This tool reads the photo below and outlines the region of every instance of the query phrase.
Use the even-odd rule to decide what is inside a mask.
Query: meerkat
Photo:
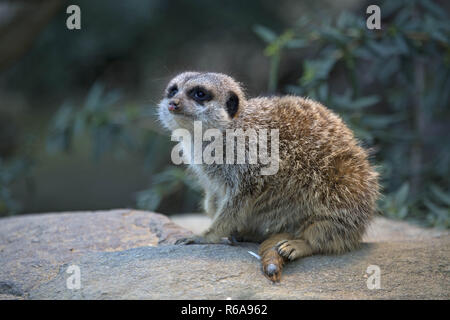
[[[207,244],[222,243],[225,238],[260,243],[259,251],[264,275],[274,282],[279,282],[285,262],[316,254],[340,254],[357,248],[368,224],[376,211],[376,201],[379,194],[378,174],[370,164],[367,151],[363,148],[339,116],[316,101],[296,96],[246,98],[242,85],[231,77],[223,74],[204,72],[186,72],[178,75],[169,82],[164,97],[158,107],[159,119],[166,128],[172,131],[180,128],[193,132],[193,121],[200,121],[204,128],[215,128],[224,132],[228,129],[242,128],[263,129],[277,129],[279,134],[279,167],[275,175],[260,175],[261,164],[189,164],[189,169],[195,174],[204,190],[204,211],[213,219],[210,227],[202,235],[178,240],[177,244]]]

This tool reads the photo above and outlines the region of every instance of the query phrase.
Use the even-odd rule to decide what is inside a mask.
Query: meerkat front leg
[[[233,234],[235,230],[239,229],[239,221],[233,217],[240,217],[240,212],[244,207],[241,203],[237,203],[234,198],[229,197],[223,200],[216,212],[214,219],[210,227],[201,235],[177,240],[176,244],[220,244],[218,243],[227,244],[233,244],[228,238]]]
[[[221,218],[219,219],[215,219],[212,225],[201,235],[196,235],[191,237],[179,239],[174,244],[186,244],[184,245],[193,244],[232,244],[228,238],[232,233],[230,225],[229,227],[230,220],[225,218]]]
[[[203,208],[207,216],[213,219],[217,211],[217,195],[212,192],[208,191],[205,191],[205,196],[203,202]]]
[[[201,235],[195,235],[191,237],[183,238],[177,240],[174,244],[182,244],[186,245],[193,244],[232,244],[228,238],[231,232],[226,232],[224,227],[218,227],[222,224],[226,226],[227,222],[229,222],[224,219],[220,219],[221,221],[215,220],[211,226]]]

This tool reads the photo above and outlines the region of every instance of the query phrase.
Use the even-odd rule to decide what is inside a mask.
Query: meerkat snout
[[[170,100],[168,104],[168,110],[171,112],[177,112],[181,110],[181,107],[178,105],[180,104],[179,100]]]

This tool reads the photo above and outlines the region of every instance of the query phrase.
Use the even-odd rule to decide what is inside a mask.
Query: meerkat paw
[[[284,263],[283,259],[274,248],[269,250],[265,251],[261,257],[263,274],[266,275],[264,276],[273,282],[279,282],[281,278]]]
[[[238,244],[240,241],[239,242],[240,238],[239,240],[236,236],[232,235],[228,237],[228,239],[230,243],[230,245],[234,246]]]
[[[241,242],[252,242],[251,239],[247,238],[240,234],[236,233],[232,233],[228,238],[230,240],[231,244],[232,245],[236,245],[240,243]]]
[[[304,240],[283,240],[278,242],[275,247],[278,253],[283,257],[291,261],[301,257],[307,256],[312,254],[312,249],[308,243]]]
[[[193,236],[191,237],[181,238],[176,240],[175,244],[177,245],[181,245],[198,244],[204,244],[206,243],[204,238],[201,236]]]

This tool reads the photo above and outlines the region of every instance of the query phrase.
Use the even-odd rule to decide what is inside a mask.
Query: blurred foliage
[[[306,46],[306,42],[302,39],[294,39],[294,34],[292,30],[288,30],[280,35],[276,35],[276,33],[269,29],[263,26],[257,25],[254,28],[255,33],[265,41],[270,44],[264,49],[264,54],[270,58],[270,69],[268,89],[269,92],[272,93],[276,92],[277,88],[278,78],[278,72],[281,56],[282,50],[286,48],[301,48]]]
[[[450,225],[449,221],[450,211],[450,194],[444,192],[441,188],[436,185],[431,185],[430,189],[429,198],[425,196],[424,203],[426,207],[430,213],[426,217],[430,225],[437,226],[443,226],[449,229]]]
[[[169,167],[160,173],[154,176],[152,186],[147,190],[139,192],[137,196],[137,207],[149,210],[155,210],[159,207],[161,202],[164,198],[168,198],[175,193],[182,192],[185,194],[183,207],[191,208],[196,206],[201,191],[200,187],[192,177],[186,173],[184,169],[176,167]]]
[[[49,152],[71,152],[73,144],[76,138],[87,134],[92,144],[92,154],[96,160],[105,155],[120,155],[125,153],[134,154],[143,153],[147,159],[144,171],[152,180],[149,189],[138,192],[136,196],[137,206],[142,209],[157,210],[162,200],[187,187],[188,191],[183,193],[182,200],[187,208],[195,208],[199,199],[198,188],[195,183],[185,171],[176,167],[164,167],[169,160],[170,144],[167,136],[160,135],[148,125],[147,120],[155,118],[154,109],[146,105],[124,105],[120,103],[120,93],[116,91],[105,92],[103,86],[97,83],[91,89],[81,108],[75,108],[70,102],[66,102],[58,111],[53,118],[50,125],[47,141],[47,148]]]
[[[6,71],[8,78],[6,85],[9,90],[20,87],[25,95],[48,95],[62,97],[74,94],[74,89],[83,91],[91,86],[93,78],[127,88],[127,94],[149,89],[146,83],[149,71],[162,69],[172,73],[177,63],[185,66],[188,62],[178,59],[178,49],[184,52],[183,57],[189,56],[190,46],[196,46],[207,42],[210,36],[226,38],[237,33],[241,36],[252,36],[248,26],[258,18],[268,20],[271,13],[263,4],[261,0],[231,1],[226,4],[213,4],[205,0],[188,1],[178,0],[167,1],[161,0],[95,0],[78,0],[73,2],[82,8],[82,31],[74,32],[65,28],[67,15],[63,9],[41,35],[29,54],[23,57],[21,63]],[[276,17],[271,18],[276,24]]]
[[[25,181],[25,186],[29,194],[33,192],[35,187],[32,172],[36,165],[36,161],[34,157],[35,151],[35,136],[29,135],[22,139],[21,146],[18,151],[14,156],[6,157],[0,157],[0,216],[7,215],[14,215],[22,211],[22,202],[14,196],[12,190],[12,186],[19,181]]]
[[[103,87],[97,83],[91,89],[81,109],[77,111],[70,102],[66,102],[58,111],[51,122],[47,147],[49,151],[70,151],[73,141],[73,137],[89,131],[93,145],[94,156],[97,158],[107,151],[114,149],[124,150],[118,147],[122,146],[126,149],[131,149],[134,147],[133,140],[125,129],[126,126],[132,124],[141,115],[134,106],[126,106],[122,109],[118,110],[114,108],[120,97],[120,93],[116,91],[105,93]]]
[[[19,201],[12,196],[11,187],[14,182],[20,179],[25,178],[31,185],[30,175],[31,169],[33,165],[33,161],[30,158],[23,157],[7,160],[0,158],[0,216],[5,214],[9,215],[13,215],[21,211],[21,205]]]
[[[272,61],[273,70],[270,74],[269,91],[274,91],[281,51],[291,48],[308,48],[308,56],[301,67],[302,73],[297,82],[286,87],[286,92],[309,97],[318,100],[336,111],[354,131],[364,146],[373,146],[375,162],[379,165],[385,197],[381,200],[380,207],[383,213],[391,217],[402,219],[408,218],[426,220],[430,225],[448,227],[450,222],[449,208],[450,186],[450,144],[447,138],[440,138],[442,133],[448,132],[450,80],[450,48],[449,44],[450,22],[447,13],[430,0],[386,1],[381,4],[382,30],[368,30],[364,17],[344,12],[335,20],[322,18],[328,16],[325,11],[318,13],[318,17],[303,16],[295,26],[279,35],[266,27],[258,26],[254,31],[268,44],[265,51]]]

